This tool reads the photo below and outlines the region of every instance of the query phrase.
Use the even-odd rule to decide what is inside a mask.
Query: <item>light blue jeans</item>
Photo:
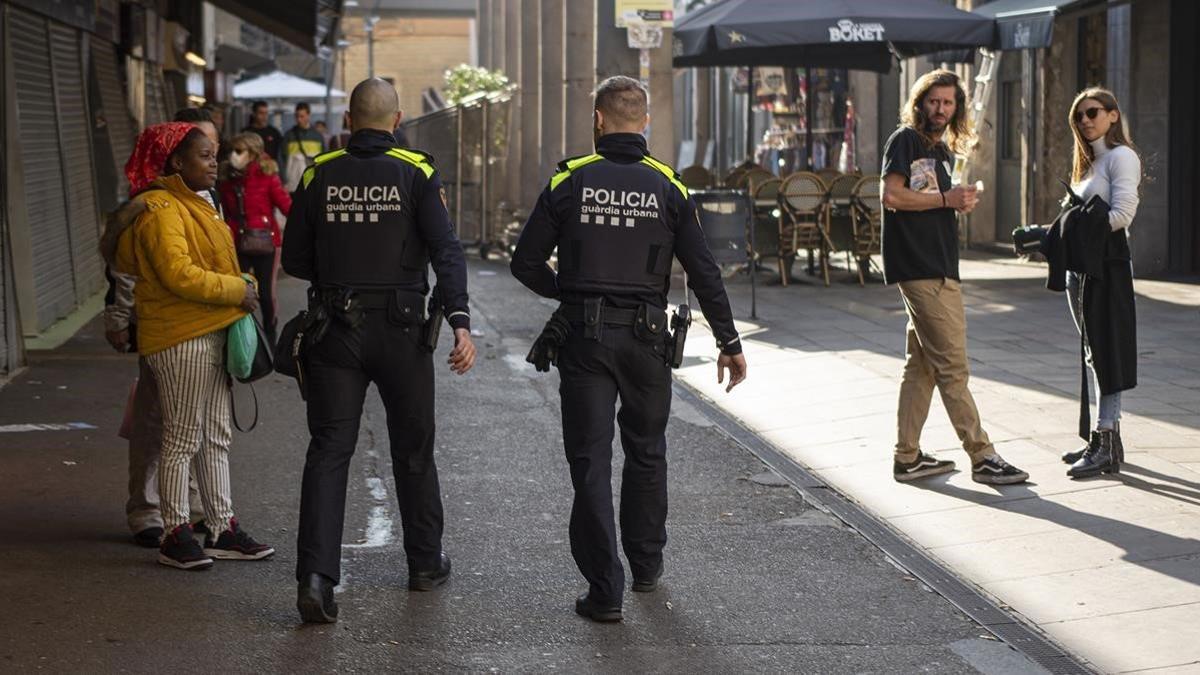
[[[1095,392],[1095,396],[1098,401],[1097,421],[1096,425],[1097,429],[1113,429],[1121,417],[1121,392],[1115,392],[1111,394],[1102,394],[1089,349],[1087,360],[1089,371]],[[1082,333],[1083,322],[1080,293],[1080,276],[1077,272],[1067,271],[1067,297],[1070,310],[1078,330]]]

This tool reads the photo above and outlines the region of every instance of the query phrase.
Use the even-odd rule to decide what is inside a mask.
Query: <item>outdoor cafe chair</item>
[[[764,169],[761,166],[751,161],[747,160],[736,166],[726,175],[722,181],[723,187],[733,189],[744,187],[745,174],[752,169]]]
[[[807,250],[809,273],[813,274],[814,250],[819,251],[824,283],[829,287],[828,238],[824,229],[827,189],[823,181],[813,172],[796,172],[784,178],[779,189],[779,265],[782,284],[787,286],[791,262],[800,249]]]
[[[860,285],[865,285],[865,276],[869,274],[872,257],[881,253],[881,175],[871,174],[862,177],[855,185],[852,194],[851,216],[853,225],[855,253],[858,259],[858,274]]]
[[[690,190],[699,190],[709,188],[713,186],[713,177],[710,171],[702,165],[692,165],[683,169],[680,173],[681,182]]]
[[[852,173],[848,174],[839,174],[828,184],[826,218],[826,232],[830,239],[830,243],[834,251],[843,250],[847,253],[848,269],[850,251],[854,247],[853,226],[850,213],[854,188],[862,176]]]
[[[836,167],[825,167],[814,172],[827,184],[831,184],[841,173]]]
[[[778,203],[779,191],[782,181],[774,177],[770,179],[755,183],[751,191],[753,210],[751,225],[754,229],[754,244],[752,255],[756,265],[764,258],[779,257],[780,248],[779,244],[777,212],[780,208]]]
[[[762,168],[751,168],[743,174],[737,188],[746,190],[748,195],[752,194],[754,187],[763,182],[777,178],[774,174],[767,170]]]

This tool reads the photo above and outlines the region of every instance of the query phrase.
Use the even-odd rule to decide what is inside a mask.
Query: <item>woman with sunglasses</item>
[[[1119,424],[1121,416],[1121,391],[1136,386],[1136,340],[1133,286],[1127,232],[1136,214],[1142,171],[1140,158],[1129,137],[1124,118],[1113,92],[1093,86],[1079,93],[1073,103],[1069,120],[1074,137],[1074,146],[1071,190],[1086,203],[1096,195],[1109,206],[1108,223],[1111,230],[1105,243],[1103,279],[1068,270],[1066,282],[1069,308],[1085,343],[1088,365],[1098,401],[1095,430],[1091,431],[1088,444],[1062,455],[1063,461],[1071,465],[1067,475],[1078,478],[1118,472],[1124,453]]]

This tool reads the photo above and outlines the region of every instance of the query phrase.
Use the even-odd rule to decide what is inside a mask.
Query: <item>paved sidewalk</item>
[[[936,393],[922,441],[925,450],[959,463],[958,473],[908,485],[895,483],[890,475],[897,395],[903,360],[905,316],[897,289],[876,283],[861,289],[843,270],[829,289],[809,282],[781,288],[768,273],[759,276],[758,321],[741,321],[750,379],[730,395],[713,382],[712,341],[702,324],[694,330],[680,379],[965,577],[1042,628],[1068,650],[1106,672],[1200,672],[1200,338],[1200,286],[1138,280],[1139,388],[1124,394],[1123,434],[1128,462],[1119,476],[1071,482],[1057,455],[1078,445],[1079,340],[1062,295],[1044,290],[1045,266],[976,256],[962,264],[969,328],[972,388],[988,431],[1003,456],[1032,474],[1028,485],[995,488],[971,482],[969,465]],[[745,274],[728,280],[738,319],[749,317],[750,293]]]
[[[468,377],[451,377],[441,361],[449,347],[443,343],[438,362],[438,463],[447,514],[445,543],[456,570],[450,585],[438,593],[409,594],[381,406],[371,393],[351,468],[338,625],[300,626],[294,607],[295,530],[305,443],[303,408],[291,382],[274,376],[257,385],[264,418],[253,434],[236,434],[231,459],[235,510],[250,532],[279,550],[273,560],[255,563],[219,562],[210,572],[185,573],[155,564],[155,552],[133,547],[124,524],[125,449],[116,434],[134,359],[110,353],[95,321],[61,349],[33,354],[31,366],[0,391],[0,423],[80,423],[94,426],[0,434],[0,595],[5,602],[0,645],[0,672],[297,672],[908,673],[1045,673],[892,563],[863,537],[807,503],[691,405],[675,405],[669,428],[671,508],[664,588],[656,594],[627,594],[624,625],[597,625],[573,615],[573,599],[585,586],[571,562],[566,534],[571,495],[561,443],[556,374],[538,374],[522,359],[551,309],[515,284],[502,263],[474,263],[470,278],[480,360]],[[279,291],[288,317],[302,298],[302,284],[285,279]]]

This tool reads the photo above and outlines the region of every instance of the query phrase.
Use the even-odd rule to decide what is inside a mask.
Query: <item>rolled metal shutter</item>
[[[7,276],[8,272],[7,261],[9,248],[7,238],[7,230],[6,223],[2,221],[6,216],[0,212],[0,376],[9,373],[9,359],[7,339],[8,332],[9,312],[16,310],[8,301],[7,290]]]
[[[170,117],[166,108],[164,84],[160,66],[147,60],[144,64],[145,69],[146,109],[145,122],[147,126],[169,121]]]
[[[7,32],[14,64],[18,137],[15,141],[20,145],[28,226],[31,232],[36,320],[37,326],[29,327],[40,332],[71,311],[77,305],[68,226],[62,161],[60,156],[47,25],[46,20],[9,6]]]
[[[98,251],[99,221],[94,179],[95,174],[88,125],[90,121],[85,97],[86,89],[80,46],[81,37],[75,29],[51,22],[50,39],[59,132],[60,150],[63,161],[72,266],[74,271],[76,298],[81,301],[89,297],[105,284],[101,259]]]
[[[132,153],[135,139],[134,121],[125,98],[125,90],[119,75],[118,56],[113,45],[99,40],[93,40],[91,52],[93,64],[99,85],[101,105],[106,121],[105,127],[113,153],[120,187],[120,199],[128,197],[129,185],[124,172],[125,164]]]

